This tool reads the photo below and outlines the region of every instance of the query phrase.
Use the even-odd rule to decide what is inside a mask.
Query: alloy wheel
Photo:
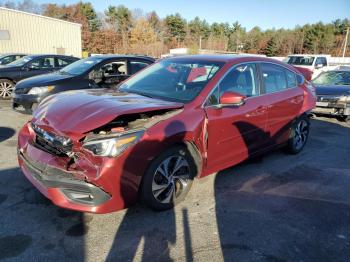
[[[171,156],[164,160],[158,167],[155,172],[153,176],[152,187],[152,192],[154,197],[158,202],[163,203],[171,203],[175,199],[179,198],[185,190],[188,185],[190,178],[190,168],[189,164],[186,159],[182,156]]]
[[[304,121],[303,119],[299,121],[295,129],[294,140],[294,146],[296,150],[298,150],[302,148],[305,144],[307,139],[308,133],[308,124],[305,119]]]
[[[3,98],[10,98],[12,93],[14,89],[14,88],[13,84],[7,81],[2,81],[4,82],[0,82],[0,97]]]

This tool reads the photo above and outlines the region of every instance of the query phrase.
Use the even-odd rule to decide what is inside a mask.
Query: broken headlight
[[[140,130],[135,132],[123,134],[119,136],[115,137],[100,139],[93,140],[83,143],[83,147],[91,152],[96,155],[100,156],[115,157],[119,155],[129,147],[133,145],[138,142],[144,133],[144,130]]]

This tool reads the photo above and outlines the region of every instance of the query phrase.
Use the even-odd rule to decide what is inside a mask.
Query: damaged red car
[[[104,91],[98,90],[66,92],[48,97],[37,107],[32,119],[20,130],[18,142],[18,158],[21,169],[30,182],[55,204],[61,207],[87,212],[105,213],[126,208],[139,200],[152,209],[163,210],[171,208],[186,197],[194,178],[200,178],[239,163],[248,158],[279,147],[285,147],[291,154],[299,153],[304,147],[309,135],[309,122],[307,114],[315,105],[314,89],[294,67],[268,58],[237,56],[190,56],[162,60],[137,74],[120,85],[117,90]]]

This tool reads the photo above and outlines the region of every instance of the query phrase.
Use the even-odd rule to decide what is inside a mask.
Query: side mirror
[[[323,64],[316,64],[315,68],[318,69],[319,69],[323,68]]]
[[[244,104],[245,102],[245,96],[238,93],[227,91],[228,92],[224,92],[220,98],[220,105],[223,106],[240,106]]]

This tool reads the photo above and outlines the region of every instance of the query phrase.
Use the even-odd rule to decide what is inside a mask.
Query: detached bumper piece
[[[347,104],[336,104],[331,103],[317,102],[316,104],[316,108],[313,109],[312,112],[315,113],[331,115],[338,116],[346,116],[350,115],[350,106],[347,106]]]
[[[100,188],[84,180],[80,180],[76,178],[70,173],[60,169],[32,161],[26,156],[21,152],[19,152],[19,156],[23,162],[24,167],[27,171],[36,181],[42,185],[47,188],[56,188],[61,191],[68,200],[74,203],[86,205],[91,206],[97,206],[111,199],[111,196],[104,191]]]

